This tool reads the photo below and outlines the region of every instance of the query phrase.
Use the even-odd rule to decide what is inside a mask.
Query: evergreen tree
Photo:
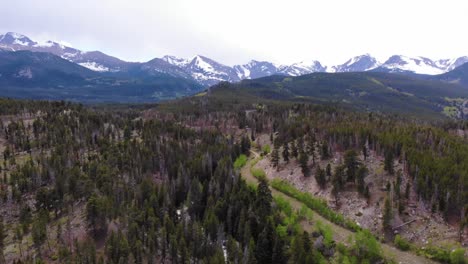
[[[314,156],[315,156],[315,138],[314,136],[309,134],[309,136],[307,138],[307,151],[309,155]]]
[[[408,200],[409,200],[410,194],[410,189],[411,187],[409,181],[406,185],[405,192],[405,199]]]
[[[299,156],[299,162],[301,169],[302,172],[305,177],[309,176],[308,158],[309,158],[307,153],[305,151],[301,150]]]
[[[394,159],[393,152],[394,151],[388,150],[385,152],[384,169],[384,170],[388,172],[391,175],[395,174],[394,173],[394,167],[393,163]]]
[[[33,241],[35,246],[38,248],[46,241],[47,237],[47,228],[46,230],[47,220],[43,215],[39,214],[38,214],[34,220],[32,225],[32,229],[31,229]]]
[[[94,192],[89,199],[86,208],[86,215],[87,221],[94,235],[97,236],[100,232],[105,231],[107,227],[106,222],[107,203],[105,197],[98,197]]]
[[[272,263],[273,247],[273,230],[271,226],[271,223],[268,222],[263,229],[258,238],[256,248],[255,255],[257,260],[259,264],[268,264]]]
[[[325,188],[326,184],[326,174],[324,170],[319,167],[321,166],[317,165],[315,176],[315,178],[318,184],[322,189]]]
[[[386,197],[384,205],[383,220],[383,227],[385,231],[390,231],[391,227],[392,213],[392,208],[390,200],[387,198]]]
[[[363,144],[362,148],[362,152],[364,160],[365,161],[366,161],[369,154],[368,155],[368,150],[365,144]]]
[[[344,180],[343,180],[345,176],[344,167],[343,165],[340,165],[335,168],[335,171],[331,178],[332,188],[331,192],[333,196],[335,199],[335,204],[337,208],[339,204],[339,193],[342,189],[343,188]]]
[[[328,144],[328,141],[323,141],[321,147],[320,152],[322,160],[325,160],[330,158],[331,157]]]
[[[329,162],[326,167],[326,176],[330,178],[332,175],[331,166]]]
[[[263,222],[265,220],[267,216],[271,213],[271,204],[273,200],[271,192],[269,188],[268,183],[266,179],[262,177],[262,178],[259,179],[259,182],[257,190],[257,194],[256,207],[259,215]]]
[[[283,146],[282,156],[285,162],[288,163],[289,161],[289,146],[288,142],[285,142]]]
[[[360,165],[357,172],[357,188],[359,193],[361,194],[365,194],[366,189],[365,180],[364,180],[368,173],[368,170],[366,166],[364,165]]]
[[[364,193],[364,197],[368,200],[370,199],[370,192],[369,187],[370,186],[366,185]]]
[[[359,163],[357,159],[357,153],[353,150],[349,150],[345,152],[344,159],[344,164],[347,170],[346,169],[347,175],[347,180],[348,182],[352,182],[354,181],[356,177],[356,173],[359,165]]]
[[[277,235],[274,243],[272,257],[272,262],[270,263],[281,264],[286,264],[287,262],[287,258],[284,251],[284,241],[279,237]]]
[[[278,172],[279,170],[279,152],[277,147],[275,146],[272,152],[271,157],[273,166],[277,169]]]
[[[0,259],[4,261],[3,262],[5,261],[4,256],[5,243],[5,239],[7,235],[4,223],[3,218],[4,217],[0,216]]]
[[[292,141],[291,144],[292,149],[291,150],[291,155],[295,158],[297,158],[299,154],[298,143],[296,141]]]

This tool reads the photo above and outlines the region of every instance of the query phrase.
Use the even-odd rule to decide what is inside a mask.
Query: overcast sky
[[[468,55],[468,37],[466,29],[468,22],[468,4],[466,0],[327,0],[320,1],[306,0],[277,1],[273,0],[1,0],[0,15],[0,34],[10,31],[24,34],[35,40],[48,40],[65,41],[82,50],[99,50],[126,60],[135,61],[145,61],[168,54],[185,57],[201,54],[229,65],[245,63],[251,59],[268,60],[279,63],[290,63],[300,61],[319,60],[326,64],[342,63],[352,56],[369,53],[382,60],[393,54],[424,56],[435,59]]]

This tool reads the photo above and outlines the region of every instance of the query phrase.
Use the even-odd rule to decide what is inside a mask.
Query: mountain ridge
[[[434,60],[424,57],[412,57],[400,55],[393,55],[384,62],[380,62],[374,57],[369,54],[365,54],[353,57],[342,64],[336,65],[324,65],[320,62],[315,60],[298,62],[290,64],[277,64],[267,61],[252,60],[244,64],[229,66],[202,55],[197,55],[189,59],[168,55],[145,62],[128,62],[99,51],[83,51],[52,41],[41,43],[32,40],[25,35],[9,32],[4,35],[0,35],[0,49],[12,51],[24,50],[48,52],[97,72],[127,72],[139,69],[149,73],[157,72],[179,77],[192,79],[205,87],[213,85],[221,81],[238,82],[244,79],[254,79],[274,75],[298,76],[318,72],[360,72],[371,71],[395,73],[435,75],[445,74],[468,62],[468,55],[456,58]]]

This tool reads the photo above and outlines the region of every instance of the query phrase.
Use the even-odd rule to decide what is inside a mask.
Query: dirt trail
[[[397,263],[406,264],[435,264],[438,263],[416,255],[409,252],[405,252],[386,244],[381,244],[383,252],[386,258],[395,260]],[[315,211],[313,217],[314,221],[320,221],[325,224],[331,226],[334,233],[334,239],[339,242],[343,243],[347,243],[347,238],[354,233],[329,221],[318,214]],[[253,176],[250,170],[253,161],[261,156],[256,152],[251,149],[251,153],[256,157],[251,157],[246,164],[241,170],[242,177],[249,183],[257,184],[258,180]],[[270,187],[273,196],[280,196],[288,201],[294,209],[299,210],[303,205],[303,203]],[[305,231],[309,232],[314,231],[313,224],[303,220],[302,224],[301,224]]]

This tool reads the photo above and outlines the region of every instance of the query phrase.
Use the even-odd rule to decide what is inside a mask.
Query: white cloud
[[[421,55],[433,58],[454,57],[468,54],[467,38],[464,33],[464,25],[468,24],[465,1],[405,0],[380,1],[370,0],[331,0],[323,1],[291,0],[287,1],[265,0],[132,0],[83,0],[79,1],[63,0],[20,0],[1,5],[0,14],[0,28],[2,32],[15,31],[43,40],[49,38],[68,42],[81,49],[97,49],[122,58],[132,60],[147,60],[167,54],[189,57],[199,53],[228,64],[243,63],[251,59],[272,60],[279,63],[318,59],[329,64],[341,63],[352,56],[369,52],[382,60],[393,54]]]

